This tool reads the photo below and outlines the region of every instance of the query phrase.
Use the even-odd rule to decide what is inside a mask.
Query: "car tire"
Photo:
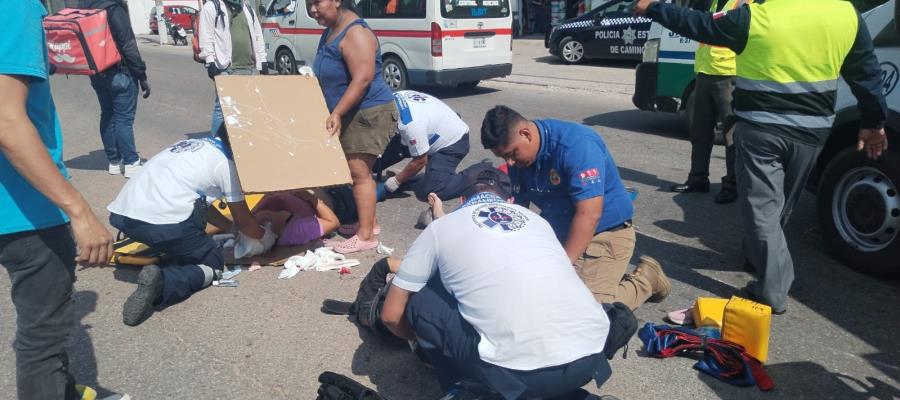
[[[584,59],[584,46],[581,42],[570,37],[566,37],[560,41],[558,48],[559,57],[565,64],[576,64],[582,62]]]
[[[276,52],[275,59],[275,70],[280,75],[292,75],[297,73],[297,66],[296,61],[291,51],[286,48],[281,48]]]
[[[477,80],[473,81],[461,82],[457,84],[457,88],[461,90],[472,90],[476,87],[477,87],[480,82],[480,80]]]
[[[398,91],[407,89],[409,85],[407,71],[405,66],[401,60],[395,56],[389,56],[384,58],[382,65],[382,72],[383,78],[392,91]]]
[[[900,233],[900,163],[900,152],[893,150],[885,152],[878,160],[870,160],[863,152],[859,152],[854,148],[847,148],[831,159],[821,177],[817,192],[817,212],[824,240],[840,261],[854,269],[872,276],[888,278],[900,277]]]

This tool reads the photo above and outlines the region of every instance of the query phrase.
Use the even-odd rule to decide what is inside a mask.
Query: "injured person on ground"
[[[278,237],[277,245],[282,246],[296,246],[303,245],[335,232],[341,224],[338,217],[322,198],[329,195],[325,192],[317,190],[315,194],[307,190],[300,190],[295,192],[267,194],[253,210],[253,215],[262,223],[270,223],[273,230]]]

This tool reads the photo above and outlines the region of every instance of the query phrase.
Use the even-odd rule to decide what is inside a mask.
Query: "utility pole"
[[[158,29],[160,45],[166,45],[170,42],[168,34],[168,28],[164,16],[165,15],[164,8],[162,0],[156,0],[156,16],[158,24]]]

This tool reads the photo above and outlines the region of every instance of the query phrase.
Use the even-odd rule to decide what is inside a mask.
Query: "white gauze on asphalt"
[[[309,270],[324,271],[335,270],[344,267],[354,267],[360,265],[359,259],[347,259],[345,255],[335,252],[330,248],[326,247],[322,247],[312,251],[307,250],[304,255],[291,257],[285,262],[283,271],[279,275],[278,279],[290,279],[300,272]]]
[[[243,258],[256,256],[264,253],[270,250],[274,246],[277,236],[272,230],[271,223],[266,222],[262,227],[265,232],[261,239],[250,238],[241,232],[238,232],[234,248],[234,255],[235,259],[239,259]]]

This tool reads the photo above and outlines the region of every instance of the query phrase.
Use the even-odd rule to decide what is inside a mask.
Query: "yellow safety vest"
[[[834,120],[834,107],[840,69],[856,38],[858,27],[858,15],[850,2],[841,0],[768,0],[761,4],[750,4],[750,25],[747,43],[742,53],[737,56],[737,75],[733,106],[737,117],[759,123],[781,125],[815,131],[829,130]]]
[[[700,43],[695,53],[695,62],[694,66],[695,73],[701,73],[709,75],[728,76],[732,76],[736,75],[736,70],[735,53],[726,47],[716,46]],[[747,0],[728,0],[722,10],[732,10],[737,8],[744,4]],[[710,8],[710,12],[717,13],[717,0],[713,0]]]

